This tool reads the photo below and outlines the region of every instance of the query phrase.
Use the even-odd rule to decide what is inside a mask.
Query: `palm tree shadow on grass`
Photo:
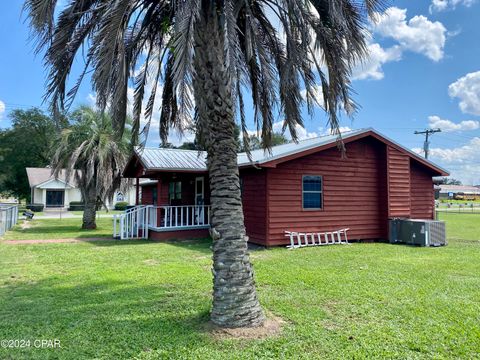
[[[177,348],[187,348],[205,340],[204,324],[209,320],[211,289],[191,283],[186,279],[177,283],[165,283],[154,286],[141,286],[132,281],[114,281],[86,282],[76,287],[66,278],[51,277],[38,282],[19,282],[10,278],[0,292],[0,317],[9,320],[0,322],[0,338],[45,339],[60,339],[63,356],[74,358],[132,358],[142,352],[154,350],[169,354]],[[27,349],[19,351],[18,356],[28,354],[33,357],[43,358],[50,352],[58,354],[58,348],[34,353]]]
[[[188,239],[186,240],[174,239],[162,241],[158,240],[146,239],[130,239],[126,240],[114,239],[108,239],[96,241],[92,241],[84,240],[94,246],[105,247],[115,246],[130,245],[164,244],[165,245],[177,247],[194,252],[199,252],[203,254],[212,254],[211,246],[213,241],[209,238],[204,238],[200,239]],[[77,239],[82,240],[81,237]]]
[[[18,230],[19,233],[26,234],[60,234],[64,233],[66,234],[79,233],[83,234],[74,237],[106,237],[111,236],[104,233],[100,233],[96,230],[83,229],[78,225],[57,225],[53,226],[41,225],[36,225],[33,227]]]

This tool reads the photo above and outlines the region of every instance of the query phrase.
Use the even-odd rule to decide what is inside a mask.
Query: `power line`
[[[463,139],[472,140],[479,137],[478,135],[474,135],[470,136],[461,134],[454,133],[450,133],[447,135]]]
[[[437,128],[438,129],[427,129],[424,131],[415,131],[414,134],[425,134],[424,150],[425,154],[425,158],[428,159],[429,149],[429,143],[428,138],[429,140],[429,135],[432,134],[439,132],[441,132],[441,129]]]

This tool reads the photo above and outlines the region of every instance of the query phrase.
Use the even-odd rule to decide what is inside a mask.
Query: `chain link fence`
[[[480,214],[480,202],[473,202],[457,203],[459,202],[446,203],[436,202],[435,206],[435,210],[439,213],[462,213]]]
[[[4,233],[10,229],[17,223],[18,219],[18,205],[14,204],[0,204],[0,235],[1,237]]]

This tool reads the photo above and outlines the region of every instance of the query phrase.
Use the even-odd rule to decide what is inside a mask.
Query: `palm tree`
[[[83,214],[82,229],[96,229],[96,213],[98,205],[105,204],[107,200],[112,201],[115,191],[121,188],[122,183],[121,174],[131,151],[129,140],[125,137],[119,141],[113,129],[111,117],[107,114],[85,107],[81,107],[72,114],[73,124],[62,131],[52,162],[54,174],[58,174],[65,167],[67,179],[74,175],[81,191],[85,206]]]
[[[55,17],[57,0],[26,0],[25,6],[29,14],[31,26],[38,39],[38,51],[45,49],[45,61],[49,69],[46,97],[51,101],[53,111],[57,112],[72,101],[84,76],[91,71],[92,86],[97,96],[97,106],[103,110],[109,105],[117,135],[121,136],[127,111],[127,91],[130,79],[134,79],[133,116],[133,136],[139,133],[143,99],[147,101],[144,112],[146,133],[154,109],[157,84],[161,82],[163,89],[160,120],[160,135],[164,143],[171,128],[183,129],[193,123],[206,147],[211,193],[213,252],[213,304],[211,319],[215,324],[226,327],[244,327],[260,325],[265,320],[255,290],[252,267],[248,256],[236,157],[235,123],[237,118],[242,128],[244,143],[248,143],[247,124],[244,109],[244,94],[252,95],[254,111],[253,122],[261,132],[262,144],[267,150],[270,146],[274,113],[282,113],[293,140],[297,139],[295,125],[302,124],[301,109],[304,103],[301,91],[305,89],[307,109],[312,113],[316,103],[317,86],[321,86],[324,104],[320,104],[326,111],[335,134],[339,134],[337,112],[341,109],[351,115],[357,107],[351,99],[350,76],[352,67],[367,55],[367,28],[369,21],[380,9],[380,0],[179,0],[73,0]],[[67,89],[66,79],[77,56],[84,56],[85,69],[71,90]]]

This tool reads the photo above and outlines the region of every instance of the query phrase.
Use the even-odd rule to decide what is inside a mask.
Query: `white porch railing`
[[[16,223],[17,225],[18,217],[18,205],[6,204],[0,204],[0,236],[1,236],[7,231],[12,228]]]
[[[140,206],[127,210],[124,214],[114,215],[114,237],[120,237],[121,239],[134,238],[148,238],[148,230],[159,231],[172,231],[179,230],[200,229],[210,227],[210,205],[204,205],[165,206],[158,206],[148,205],[146,206]]]
[[[147,206],[137,206],[127,210],[122,214],[117,214],[113,216],[113,235],[115,238],[119,237],[120,239],[139,238],[148,238],[148,213]]]
[[[149,228],[156,230],[194,229],[195,228],[208,228],[210,225],[210,205],[185,205],[183,206],[149,206]]]

